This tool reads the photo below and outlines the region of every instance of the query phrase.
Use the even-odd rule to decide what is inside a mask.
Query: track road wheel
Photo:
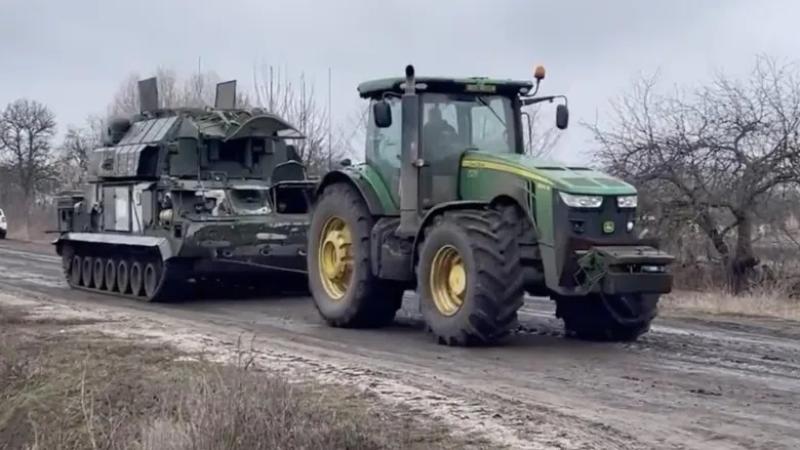
[[[125,259],[117,261],[116,276],[118,293],[127,294],[129,290],[130,271],[128,262]]]
[[[82,258],[78,255],[74,253],[71,257],[65,253],[63,257],[70,260],[67,277],[68,283],[71,287],[76,287],[81,285],[81,280]],[[66,266],[64,270],[67,270]]]
[[[93,285],[96,289],[103,290],[105,287],[104,277],[105,271],[105,259],[103,258],[95,257],[93,263],[93,273],[92,277]]]
[[[135,296],[140,296],[142,292],[143,278],[143,267],[142,263],[134,259],[130,264],[130,271],[129,282],[130,286],[131,294]]]
[[[374,277],[370,268],[370,234],[374,221],[360,195],[347,184],[335,184],[325,188],[313,211],[308,237],[309,241],[308,250],[309,286],[316,306],[323,318],[331,325],[341,327],[379,327],[391,323],[401,305],[403,289],[395,283]]]
[[[634,341],[649,330],[651,321],[657,316],[657,309],[658,295],[605,295],[595,294],[584,297],[556,297],[556,315],[564,321],[566,335],[581,339],[599,341]]]
[[[145,298],[148,302],[156,300],[157,295],[162,273],[161,270],[161,265],[160,261],[158,262],[151,261],[146,263],[144,267],[143,278],[143,285]]]
[[[523,304],[523,275],[521,267],[515,225],[495,210],[466,210],[445,213],[434,220],[434,224],[427,229],[420,249],[417,267],[417,291],[420,296],[420,308],[428,328],[437,338],[439,343],[449,345],[468,345],[493,343],[508,335],[511,329],[516,325],[517,311]]]
[[[94,259],[91,257],[85,256],[82,258],[81,277],[81,285],[85,287],[92,287],[93,263]]]
[[[110,292],[115,292],[117,287],[116,278],[116,274],[117,264],[111,257],[106,260],[104,271],[104,277],[106,285],[106,290]]]

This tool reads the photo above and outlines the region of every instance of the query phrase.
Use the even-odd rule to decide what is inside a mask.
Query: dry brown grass
[[[255,371],[245,354],[228,367],[200,361],[188,361],[170,348],[146,346],[130,341],[70,332],[68,323],[27,321],[22,311],[0,308],[0,449],[58,450],[63,449],[213,450],[220,449],[301,449],[453,448],[462,446],[434,422],[423,423],[411,413],[389,408],[368,395],[345,388],[298,383]]]
[[[725,314],[779,318],[794,320],[800,320],[800,299],[794,299],[789,297],[783,289],[762,289],[757,292],[739,295],[726,293],[720,290],[707,292],[693,291],[678,291],[664,297],[661,302],[661,308],[667,312],[699,312],[711,314]]]

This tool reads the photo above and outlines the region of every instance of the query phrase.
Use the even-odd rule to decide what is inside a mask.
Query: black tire
[[[6,238],[7,231],[3,230],[1,231],[0,232],[0,240],[2,240]]]
[[[95,257],[93,263],[93,271],[92,280],[93,286],[97,289],[101,290],[105,288],[105,259],[103,258]]]
[[[107,258],[104,271],[104,278],[106,286],[106,290],[110,292],[116,291],[117,285],[117,263],[111,258]]]
[[[81,285],[85,287],[92,287],[93,269],[93,257],[84,256],[82,259],[81,274]]]
[[[403,288],[399,284],[377,278],[371,273],[370,256],[370,234],[374,224],[374,220],[360,194],[346,184],[334,184],[325,188],[313,210],[308,237],[308,249],[307,256],[309,275],[309,287],[316,306],[321,315],[330,325],[338,327],[381,327],[391,323],[402,303]],[[320,247],[323,229],[332,218],[339,218],[349,229],[352,243],[350,247],[351,267],[350,278],[342,297],[334,298],[325,288],[320,267]]]
[[[595,341],[616,341],[625,342],[634,341],[650,329],[650,324],[657,314],[658,295],[619,295],[615,296],[595,294],[584,297],[556,297],[556,315],[564,321],[566,336]]]
[[[143,276],[143,284],[145,299],[148,301],[156,301],[162,275],[161,268],[162,267],[160,262],[149,262],[145,264]]]
[[[439,343],[447,345],[464,345],[491,344],[507,336],[517,324],[517,311],[523,304],[523,274],[521,266],[515,224],[496,211],[487,209],[446,212],[435,219],[433,225],[427,229],[420,247],[417,268],[417,291],[420,297],[420,309],[430,332],[435,335]],[[438,307],[433,294],[436,275],[433,269],[438,254],[446,249],[454,249],[460,259],[466,279],[461,287],[462,303],[451,313]]]
[[[141,262],[135,260],[130,263],[129,284],[132,295],[136,296],[140,296],[142,292],[143,282],[143,267]]]
[[[116,276],[117,286],[118,291],[122,294],[127,294],[129,290],[130,271],[128,263],[126,260],[122,259],[117,262]]]

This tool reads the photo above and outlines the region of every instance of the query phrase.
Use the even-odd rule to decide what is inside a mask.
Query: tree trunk
[[[724,236],[719,232],[716,221],[713,219],[708,211],[698,214],[696,221],[700,228],[705,232],[714,248],[722,260],[722,265],[726,268],[730,266],[731,256],[730,248],[725,241]]]
[[[737,215],[738,222],[737,229],[737,238],[734,256],[731,260],[728,266],[730,288],[735,294],[739,294],[746,290],[748,286],[748,282],[753,272],[753,268],[758,264],[758,260],[754,255],[752,244],[753,221],[750,213],[745,212]]]
[[[20,234],[21,239],[26,240],[30,240],[31,234],[31,212],[32,196],[30,192],[25,191],[23,194],[23,203],[20,208],[23,215],[24,226]]]

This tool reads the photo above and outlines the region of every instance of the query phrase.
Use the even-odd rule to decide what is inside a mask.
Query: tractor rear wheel
[[[372,274],[370,260],[370,233],[375,222],[361,196],[349,186],[344,184],[336,184],[326,187],[314,208],[308,236],[308,254],[309,286],[316,306],[321,315],[329,324],[339,327],[380,327],[391,323],[401,305],[403,288],[395,283],[379,279]]]
[[[421,312],[429,329],[437,338],[439,343],[449,345],[490,344],[506,336],[516,324],[517,310],[523,305],[523,274],[521,266],[515,224],[495,210],[465,210],[445,213],[435,219],[434,224],[426,230],[419,254],[417,269],[417,278]]]
[[[595,294],[585,297],[556,297],[556,315],[564,321],[566,335],[581,339],[599,341],[634,341],[649,330],[651,322],[657,314],[658,295],[610,295]]]

